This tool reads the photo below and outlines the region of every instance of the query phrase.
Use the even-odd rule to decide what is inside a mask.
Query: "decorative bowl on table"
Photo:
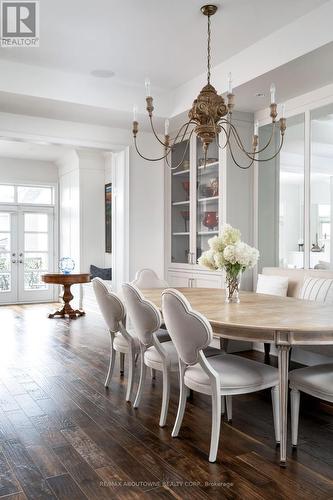
[[[218,216],[216,211],[206,211],[208,212],[204,212],[204,216],[202,221],[203,225],[209,229],[210,230],[214,230],[218,225]]]
[[[59,261],[58,267],[60,271],[64,274],[69,274],[73,271],[75,267],[75,263],[73,259],[69,257],[62,257]]]

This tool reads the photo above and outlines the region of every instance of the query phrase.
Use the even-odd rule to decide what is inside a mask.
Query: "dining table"
[[[187,298],[193,309],[201,313],[209,320],[215,336],[226,339],[275,344],[278,354],[280,416],[279,421],[281,434],[280,451],[280,466],[285,467],[287,463],[287,435],[289,351],[294,346],[333,345],[333,305],[294,298],[269,295],[243,291],[240,294],[240,303],[225,303],[225,293],[224,289],[200,288],[176,288]],[[161,296],[163,290],[154,288],[141,290],[145,297],[152,302],[161,310]]]

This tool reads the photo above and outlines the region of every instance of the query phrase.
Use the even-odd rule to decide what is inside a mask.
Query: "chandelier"
[[[275,84],[270,85],[270,115],[272,122],[271,132],[268,142],[258,150],[258,135],[259,123],[255,121],[252,143],[252,150],[248,151],[244,146],[239,133],[231,118],[235,104],[235,97],[233,93],[231,73],[228,77],[228,92],[225,100],[211,84],[211,16],[217,12],[217,5],[206,5],[201,8],[201,12],[207,17],[207,84],[203,87],[188,113],[189,120],[181,126],[171,142],[169,134],[169,120],[165,120],[164,140],[160,138],[156,131],[153,121],[153,99],[150,88],[150,82],[147,78],[145,82],[146,90],[146,106],[152,131],[156,139],[164,149],[164,155],[154,158],[148,158],[139,151],[137,140],[139,125],[137,119],[137,107],[133,107],[133,133],[135,149],[142,158],[149,161],[159,161],[164,159],[169,167],[173,170],[177,168],[184,162],[193,132],[201,139],[204,155],[204,166],[206,166],[207,154],[210,144],[216,142],[221,149],[228,148],[235,164],[242,169],[250,168],[255,161],[269,161],[275,158],[280,152],[283,144],[286,127],[286,120],[284,116],[284,105],[282,105],[281,118],[277,121],[278,112],[275,96]],[[170,155],[176,143],[184,141],[186,137],[187,139],[182,158],[177,165],[171,166]],[[263,158],[261,154],[272,144],[278,127],[280,134],[279,144],[273,155]],[[234,145],[240,150],[246,160],[246,164],[242,164],[237,161],[233,149]],[[220,134],[223,135],[223,143],[220,145]]]

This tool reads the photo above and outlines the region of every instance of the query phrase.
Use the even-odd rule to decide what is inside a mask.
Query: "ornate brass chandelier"
[[[215,141],[221,149],[228,148],[235,164],[242,169],[250,168],[255,161],[270,161],[280,153],[283,144],[286,127],[286,120],[284,116],[284,105],[282,105],[281,118],[277,121],[277,105],[275,101],[275,85],[271,84],[270,91],[271,100],[270,107],[270,116],[272,120],[272,126],[269,141],[258,150],[258,122],[255,123],[251,151],[247,151],[243,144],[239,133],[232,120],[232,115],[235,104],[235,97],[232,90],[232,81],[231,76],[229,72],[227,102],[210,83],[211,77],[211,16],[217,12],[217,5],[206,5],[201,8],[203,15],[207,16],[208,23],[207,38],[207,84],[203,87],[188,113],[189,120],[182,125],[172,141],[169,135],[169,120],[165,120],[165,126],[164,141],[159,137],[153,123],[153,100],[150,89],[150,81],[146,78],[146,106],[152,131],[158,141],[164,149],[164,154],[156,158],[149,158],[140,153],[137,142],[138,129],[137,108],[133,107],[133,131],[134,143],[137,153],[144,159],[150,161],[159,161],[164,159],[169,167],[173,170],[178,168],[184,161],[193,132],[199,137],[202,143],[204,154],[204,163],[206,167],[207,152],[210,144]],[[170,156],[175,143],[184,141],[188,137],[186,146],[184,150],[183,157],[177,165],[171,167]],[[260,154],[268,148],[274,138],[278,126],[280,133],[280,139],[279,144],[273,155],[263,158]],[[247,164],[243,165],[236,160],[232,145],[232,140],[247,160]],[[224,140],[221,146],[219,138],[222,131],[224,135]]]

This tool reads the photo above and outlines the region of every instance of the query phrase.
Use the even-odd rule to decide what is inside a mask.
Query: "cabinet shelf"
[[[211,197],[201,198],[198,199],[198,203],[206,202],[217,201],[219,198],[219,196],[215,196]]]
[[[198,166],[198,170],[206,170],[212,167],[217,167],[219,165],[219,161],[211,163],[210,163],[206,165],[206,167],[202,165],[200,166]]]
[[[188,232],[174,232],[173,231],[172,236],[189,236],[190,233]]]
[[[218,235],[219,233],[219,231],[215,230],[213,231],[200,231],[196,234],[200,236],[205,236]]]
[[[172,205],[175,206],[189,205],[190,201],[188,200],[184,200],[186,201],[172,202]]]
[[[190,173],[190,170],[188,169],[186,170],[180,171],[172,173],[173,176],[185,175]]]

